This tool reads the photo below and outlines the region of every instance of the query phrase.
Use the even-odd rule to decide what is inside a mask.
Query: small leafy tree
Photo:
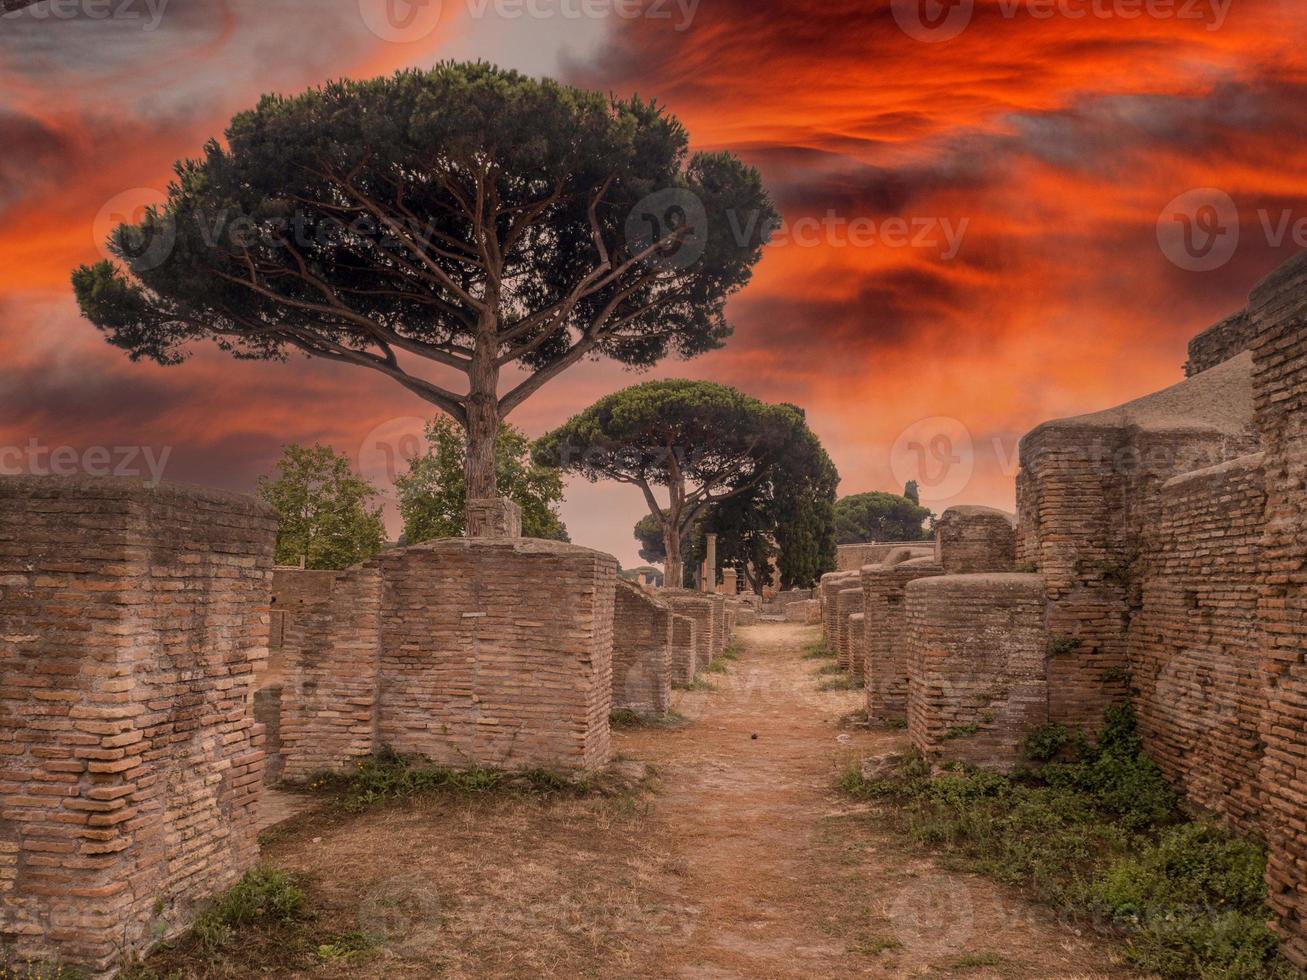
[[[637,98],[619,99],[484,65],[447,63],[367,81],[338,81],[293,97],[269,96],[231,121],[224,145],[212,139],[201,158],[180,163],[165,206],[113,231],[109,248],[121,262],[80,267],[72,280],[83,314],[129,357],[176,365],[202,340],[241,358],[281,361],[296,353],[377,371],[444,411],[468,432],[464,482],[472,499],[497,496],[494,444],[503,418],[549,381],[585,358],[607,357],[640,369],[673,354],[688,358],[719,347],[732,331],[723,314],[727,297],[745,285],[778,218],[755,171],[727,153],[688,153],[688,133],[664,108]],[[417,369],[432,368],[462,376],[458,391]],[[501,394],[501,374],[522,371]]]
[[[294,444],[286,446],[273,476],[260,478],[257,494],[277,512],[278,524],[275,558],[279,564],[296,565],[302,560],[309,569],[342,569],[377,555],[386,545],[386,531],[380,507],[369,507],[369,502],[379,494],[369,482],[353,473],[348,458],[319,443],[310,448]]]
[[[400,512],[404,522],[403,540],[405,544],[463,535],[466,525],[465,456],[468,448],[465,432],[446,417],[437,417],[426,426],[427,453],[409,460],[407,472],[396,478]],[[569,536],[557,509],[565,494],[560,470],[535,464],[530,457],[530,440],[519,430],[505,423],[496,444],[496,477],[500,492],[521,506],[523,536],[567,541]]]
[[[668,585],[678,587],[683,581],[682,541],[694,525],[714,507],[756,491],[768,480],[782,481],[809,469],[822,447],[807,426],[802,412],[790,405],[769,405],[727,386],[702,381],[672,380],[639,384],[607,396],[536,442],[536,458],[596,481],[604,477],[638,487],[662,533]],[[659,502],[654,488],[665,488],[668,503]]]
[[[930,510],[903,496],[878,491],[841,498],[836,503],[834,512],[836,537],[839,544],[847,544],[882,541],[908,541],[921,539],[927,535],[922,525],[933,515]]]

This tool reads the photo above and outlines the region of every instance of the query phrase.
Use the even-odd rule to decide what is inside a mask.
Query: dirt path
[[[690,727],[674,732],[644,731],[622,737],[622,752],[660,765],[664,778],[656,813],[659,837],[687,860],[683,896],[700,911],[688,941],[657,948],[640,975],[692,978],[791,978],[859,976],[1086,977],[1122,975],[1104,952],[1017,899],[972,876],[944,874],[906,850],[868,819],[868,811],[831,791],[840,769],[871,753],[903,747],[901,734],[840,729],[839,718],[863,706],[861,692],[819,691],[821,662],[801,659],[801,650],[818,635],[812,627],[771,624],[740,630],[741,658],[726,676],[713,677],[714,693],[684,695],[679,710],[697,719]]]
[[[944,873],[880,827],[875,808],[852,802],[833,789],[841,769],[866,755],[901,747],[901,733],[840,729],[840,718],[861,706],[861,692],[821,691],[823,661],[802,658],[817,629],[774,624],[740,630],[740,657],[723,673],[705,674],[712,691],[678,693],[683,725],[615,733],[622,758],[653,764],[658,770],[657,791],[554,798],[438,794],[353,815],[325,810],[301,813],[268,833],[263,858],[306,882],[315,916],[294,937],[249,938],[211,962],[158,960],[159,974],[201,978],[308,977],[440,977],[448,980],[616,978],[768,980],[853,977],[1086,978],[1126,976],[1101,945],[1078,936],[1023,900],[978,878]]]

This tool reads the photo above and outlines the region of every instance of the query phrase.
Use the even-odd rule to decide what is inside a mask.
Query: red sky
[[[16,446],[146,446],[169,453],[165,477],[248,490],[288,441],[330,441],[375,475],[386,454],[429,408],[412,396],[360,371],[325,364],[241,364],[207,351],[177,369],[131,364],[78,316],[67,286],[70,269],[95,257],[107,222],[142,203],[134,189],[164,187],[174,159],[192,154],[263,91],[297,91],[330,77],[371,75],[449,57],[479,57],[596,88],[656,97],[685,121],[698,148],[729,148],[759,166],[788,224],[729,313],[737,331],[725,349],[691,362],[664,363],[653,375],[710,378],[805,407],[843,475],[842,493],[899,488],[906,477],[922,478],[935,509],[966,501],[1011,506],[1016,439],[1044,419],[1103,408],[1179,380],[1187,338],[1240,306],[1253,283],[1307,242],[1307,178],[1297,165],[1307,129],[1307,66],[1297,0],[978,0],[955,0],[956,37],[923,42],[903,29],[920,8],[881,0],[701,0],[448,0],[415,40],[397,44],[370,30],[383,0],[116,0],[117,17],[105,21],[93,0],[74,18],[65,0],[58,18],[39,5],[0,20],[0,455],[0,467],[13,467]],[[1229,194],[1240,237],[1227,262],[1203,272],[1180,268],[1157,234],[1196,187]],[[637,561],[629,529],[644,505],[628,488],[573,485],[564,514],[576,540]],[[539,393],[511,419],[534,435],[633,378],[616,365],[587,364]],[[947,474],[931,453],[950,446]]]

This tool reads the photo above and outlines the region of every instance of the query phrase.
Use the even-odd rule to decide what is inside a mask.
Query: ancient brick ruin
[[[851,616],[861,613],[869,716],[888,721],[907,720],[913,746],[935,764],[967,763],[1007,769],[1024,762],[1023,740],[1036,727],[1055,721],[1095,734],[1108,706],[1129,696],[1135,707],[1146,748],[1186,798],[1269,843],[1269,896],[1289,958],[1307,965],[1307,574],[1307,413],[1307,254],[1285,265],[1255,289],[1247,308],[1193,339],[1183,383],[1113,409],[1041,425],[1021,440],[1017,518],[987,508],[953,507],[940,518],[933,560],[892,561],[883,553],[862,568],[861,603],[853,609],[845,599],[848,572],[825,576],[819,590],[827,642],[836,645]]]
[[[255,673],[266,656],[275,522],[270,512],[250,499],[213,491],[121,481],[0,477],[0,947],[21,960],[66,959],[100,975],[119,960],[187,927],[197,906],[235,881],[256,862],[256,805],[264,770],[261,734],[248,710]]]
[[[669,709],[671,699],[673,635],[673,615],[669,606],[632,583],[619,580],[617,584],[613,635],[612,708],[632,710],[646,715],[665,715]]]

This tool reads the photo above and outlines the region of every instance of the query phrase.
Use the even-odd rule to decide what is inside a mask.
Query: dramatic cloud
[[[713,378],[805,406],[845,477],[842,492],[898,488],[922,425],[950,433],[969,478],[933,506],[963,501],[1011,505],[1016,439],[1042,419],[1105,407],[1178,380],[1187,338],[1239,306],[1253,282],[1305,244],[1307,181],[1295,166],[1307,128],[1307,63],[1296,3],[1285,0],[964,0],[965,28],[948,40],[921,41],[913,2],[729,0],[666,6],[674,17],[503,18],[502,3],[445,0],[442,20],[425,35],[387,42],[367,15],[369,0],[130,0],[137,19],[37,16],[43,4],[0,17],[0,446],[29,443],[172,447],[169,476],[248,489],[286,441],[326,440],[367,460],[367,445],[394,436],[429,407],[365,373],[323,364],[237,365],[210,351],[178,370],[130,364],[78,317],[67,291],[69,269],[98,255],[96,235],[110,213],[139,206],[142,190],[161,191],[177,158],[190,155],[262,91],[293,91],[338,75],[370,75],[447,56],[483,55],[592,87],[656,97],[686,122],[697,148],[733,150],[759,167],[786,221],[751,283],[729,308],[737,332],[725,349],[692,362],[661,365],[655,374]],[[1228,194],[1240,240],[1217,269],[1194,273],[1159,244],[1158,224],[1180,219],[1195,187]],[[628,529],[643,506],[620,488],[573,486],[566,513],[576,538],[636,560]],[[594,362],[540,392],[512,421],[538,432],[635,376]]]

